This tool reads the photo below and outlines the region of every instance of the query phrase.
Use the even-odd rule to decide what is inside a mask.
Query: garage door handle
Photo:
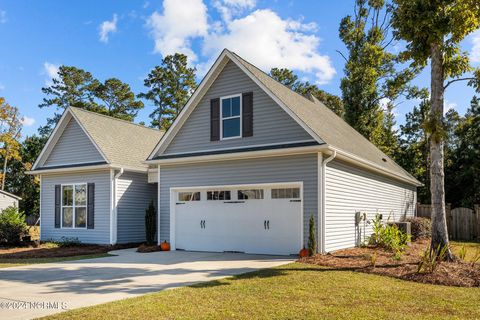
[[[301,200],[290,200],[290,202],[301,202]]]
[[[267,220],[267,229],[269,229],[269,220]]]
[[[266,220],[264,220],[264,228],[266,231]]]
[[[201,220],[200,223],[201,228],[205,229],[205,220]]]

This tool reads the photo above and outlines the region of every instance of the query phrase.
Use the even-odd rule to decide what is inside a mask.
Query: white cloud
[[[0,10],[0,24],[3,24],[7,22],[7,12],[3,10]]]
[[[246,10],[253,9],[256,4],[256,0],[215,0],[212,5],[218,10],[222,17],[226,21],[230,21],[232,17],[238,15],[242,13]]]
[[[480,63],[480,29],[476,31],[471,35],[472,47],[470,54],[470,58],[472,62],[476,63]]]
[[[4,85],[0,83],[0,91],[5,90],[5,86]]]
[[[27,126],[31,126],[37,121],[33,118],[29,118],[31,117],[24,116],[21,121],[23,125],[29,127]]]
[[[269,9],[255,10],[256,0],[214,0],[213,5],[221,14],[221,18],[216,20],[208,17],[207,7],[202,0],[164,0],[162,12],[154,11],[147,19],[146,26],[150,31],[155,43],[154,52],[164,56],[178,52],[185,54],[189,57],[189,61],[195,63],[199,75],[203,75],[216,57],[225,47],[232,50],[267,72],[272,67],[287,68],[302,72],[304,76],[315,79],[317,84],[323,84],[329,82],[336,73],[329,56],[320,54],[319,49],[320,39],[315,33],[318,26],[314,23],[307,23],[300,19],[282,18],[276,13]],[[201,57],[196,56],[201,51]],[[195,45],[195,53],[193,47],[193,41]]]
[[[114,14],[112,20],[110,21],[106,21],[102,22],[99,28],[99,40],[102,42],[107,43],[109,39],[109,34],[117,31],[117,26],[118,18],[117,14]]]
[[[52,79],[54,79],[58,78],[59,65],[54,64],[49,62],[45,62],[43,66],[44,68],[44,72],[48,77],[48,78],[45,82],[46,85],[49,86],[52,84]]]
[[[207,8],[201,0],[184,0],[180,1],[174,0],[165,0],[163,3],[163,13],[154,12],[147,20],[147,27],[151,29],[151,33],[155,42],[154,52],[159,53],[163,56],[179,52],[187,55],[190,61],[194,61],[198,59],[191,48],[191,39],[207,35],[208,28],[207,15]]]
[[[318,84],[323,84],[332,79],[336,72],[329,57],[318,53],[318,47],[320,40],[316,35],[303,32],[312,29],[312,25],[289,19],[284,20],[274,12],[268,9],[255,11],[244,17],[236,19],[226,23],[226,31],[210,34],[205,40],[203,48],[204,55],[217,55],[224,47],[234,51],[260,68],[266,71],[273,67],[287,68],[313,74]]]

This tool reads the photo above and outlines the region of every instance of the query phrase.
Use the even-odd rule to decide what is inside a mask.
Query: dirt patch
[[[115,250],[137,247],[139,244],[125,244],[109,246],[80,244],[81,245],[74,245],[66,247],[52,247],[52,245],[47,242],[36,247],[31,246],[27,247],[0,247],[0,260],[15,259],[47,258],[66,257],[95,254],[106,253],[110,251]]]
[[[441,285],[465,287],[480,287],[480,263],[473,264],[469,262],[460,261],[450,262],[442,262],[433,273],[417,273],[418,264],[424,251],[429,246],[429,240],[423,239],[412,243],[407,249],[401,260],[394,260],[394,254],[383,249],[374,247],[369,247],[355,248],[336,251],[326,255],[317,255],[310,257],[300,259],[299,262],[324,266],[337,270],[347,270],[388,276],[411,281]]]

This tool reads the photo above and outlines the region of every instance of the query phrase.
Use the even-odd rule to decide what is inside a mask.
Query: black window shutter
[[[253,136],[253,92],[242,93],[242,133],[243,137],[246,137]]]
[[[211,141],[216,141],[220,140],[220,100],[221,99],[217,98],[215,99],[211,99],[210,104],[211,113],[210,118],[211,122],[210,126],[211,132]]]
[[[88,200],[87,207],[87,229],[94,229],[94,212],[95,192],[95,184],[93,183],[88,183],[87,188],[87,202]]]
[[[61,185],[55,185],[55,228],[60,228],[61,212]]]

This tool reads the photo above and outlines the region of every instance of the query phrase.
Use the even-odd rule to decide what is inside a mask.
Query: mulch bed
[[[394,259],[394,254],[377,247],[365,247],[348,249],[336,251],[326,255],[317,255],[310,257],[300,259],[299,262],[318,265],[328,267],[335,270],[347,270],[387,276],[416,282],[450,286],[467,287],[480,287],[480,263],[473,264],[465,261],[442,262],[433,273],[417,273],[418,264],[423,253],[429,244],[429,240],[423,239],[412,243],[407,249],[405,253],[399,261]],[[372,255],[377,255],[375,267],[372,266]]]
[[[158,245],[152,245],[142,244],[138,247],[137,252],[143,253],[147,253],[152,252],[161,251],[160,246]]]
[[[0,247],[0,260],[11,259],[20,259],[43,258],[69,257],[74,256],[87,255],[105,253],[115,250],[137,247],[138,244],[104,245],[93,245],[83,244],[61,247],[52,247],[47,244],[41,244],[37,247],[32,246],[22,247]]]

